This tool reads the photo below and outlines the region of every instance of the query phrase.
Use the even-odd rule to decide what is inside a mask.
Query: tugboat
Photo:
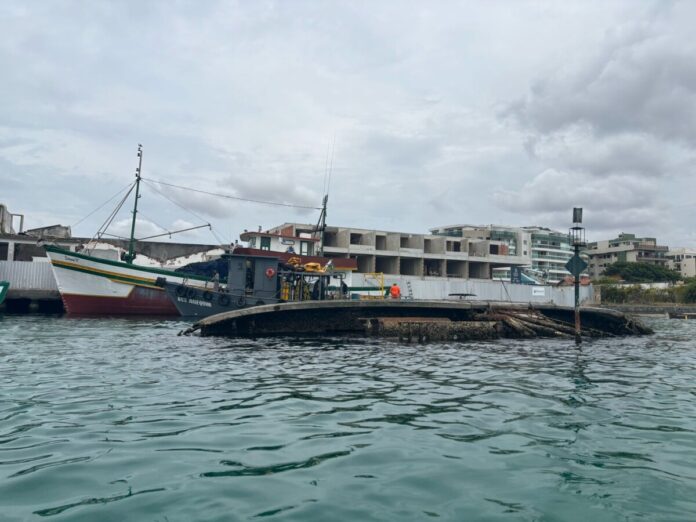
[[[228,272],[226,281],[212,280],[203,288],[195,284],[189,284],[187,280],[172,282],[163,277],[158,278],[155,285],[163,288],[181,315],[191,317],[204,317],[241,308],[292,301],[302,301],[347,298],[347,288],[344,282],[345,272],[332,270],[330,265],[322,266],[318,263],[308,263],[301,265],[298,258],[291,259],[286,263],[279,258],[270,256],[242,255],[231,253],[223,256],[227,261]],[[332,286],[332,279],[337,280],[337,284]]]

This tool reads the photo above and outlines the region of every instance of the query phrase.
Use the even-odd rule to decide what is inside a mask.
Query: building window
[[[260,249],[263,250],[270,250],[271,238],[269,237],[261,237],[260,240]]]

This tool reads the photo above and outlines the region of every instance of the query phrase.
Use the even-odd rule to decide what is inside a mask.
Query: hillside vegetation
[[[639,283],[676,283],[682,280],[680,274],[667,268],[641,263],[618,262],[607,267],[601,279],[597,280],[595,284],[601,285],[602,302],[618,304],[663,304],[696,303],[696,278],[684,279],[682,284],[676,284],[667,288],[642,288]],[[617,283],[635,283],[631,286],[621,285]]]

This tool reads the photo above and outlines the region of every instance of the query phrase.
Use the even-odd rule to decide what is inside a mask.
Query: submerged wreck
[[[258,337],[284,335],[353,335],[374,336],[421,342],[447,340],[471,340],[513,338],[527,339],[545,337],[574,338],[574,308],[551,305],[534,305],[527,303],[456,301],[386,300],[328,300],[278,303],[235,310],[207,317],[181,333],[186,335],[198,332],[203,336]],[[632,317],[613,310],[586,307],[581,309],[582,335],[586,337],[614,337],[651,334],[651,330]]]

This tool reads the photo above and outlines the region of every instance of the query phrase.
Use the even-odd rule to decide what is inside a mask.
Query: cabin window
[[[305,241],[301,241],[300,244],[300,255],[312,255],[310,242]]]
[[[260,240],[260,249],[263,250],[270,250],[271,241],[271,237],[261,237]]]
[[[256,239],[257,238],[253,237],[249,239],[249,247],[251,248],[255,248],[256,246]]]

